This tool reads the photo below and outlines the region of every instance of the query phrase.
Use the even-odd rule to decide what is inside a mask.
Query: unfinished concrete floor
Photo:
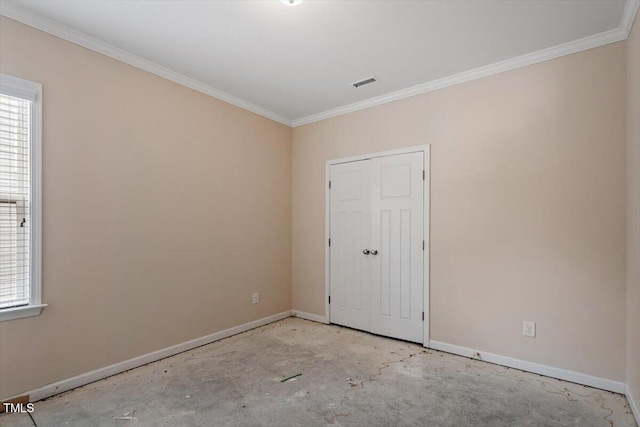
[[[424,348],[418,345],[379,337],[345,328],[320,324],[296,318],[284,320],[144,366],[36,403],[33,418],[38,427],[61,426],[319,426],[328,425],[373,426],[636,426],[624,396]],[[8,427],[34,425],[27,414],[5,414],[0,417],[0,425]],[[282,379],[299,373],[303,374],[283,384]]]

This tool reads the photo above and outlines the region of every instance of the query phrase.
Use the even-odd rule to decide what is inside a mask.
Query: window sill
[[[12,308],[4,309],[0,310],[0,322],[4,321],[8,321],[17,319],[39,315],[42,309],[48,305],[46,304],[39,304],[37,305],[30,305]]]

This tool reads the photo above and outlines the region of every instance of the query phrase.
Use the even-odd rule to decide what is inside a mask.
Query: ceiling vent
[[[371,84],[379,81],[377,77],[373,76],[369,77],[360,81],[353,83],[352,84],[355,88],[359,88],[359,87]]]

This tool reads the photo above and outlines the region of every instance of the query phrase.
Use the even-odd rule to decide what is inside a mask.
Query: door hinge
[[[329,238],[328,242],[328,246],[331,247],[331,238]]]
[[[424,321],[424,312],[422,312],[422,321]]]
[[[423,239],[423,242],[422,249],[425,250],[425,242]]]
[[[425,179],[425,170],[423,170],[423,172],[422,177],[424,181]]]
[[[328,188],[331,189],[332,188],[331,183],[331,181],[329,181]]]
[[[328,303],[331,304],[331,296],[329,296],[328,299]]]

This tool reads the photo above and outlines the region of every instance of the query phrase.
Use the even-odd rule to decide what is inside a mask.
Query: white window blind
[[[30,197],[30,162],[30,149],[32,101],[0,93],[0,309],[30,304],[30,212],[31,208]]]

